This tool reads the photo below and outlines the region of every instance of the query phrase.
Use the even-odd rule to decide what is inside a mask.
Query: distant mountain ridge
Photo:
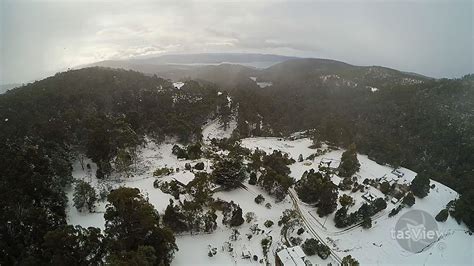
[[[241,63],[264,62],[272,62],[276,63],[285,61],[290,59],[294,59],[298,57],[285,56],[269,54],[238,53],[237,53],[201,53],[197,54],[174,54],[164,55],[157,57],[138,59],[131,59],[128,61],[135,63],[144,64],[209,64],[232,63]]]
[[[335,60],[314,58],[300,58],[267,54],[212,53],[208,54],[196,54],[166,55],[151,58],[122,60],[110,60],[94,63],[87,66],[98,66],[133,70],[177,81],[178,80],[196,79],[214,83],[226,89],[236,88],[240,84],[247,84],[250,77],[255,77],[261,81],[276,83],[292,83],[311,80],[322,80],[327,83],[335,86],[346,85],[350,86],[359,84],[373,87],[377,86],[384,87],[393,84],[410,84],[423,82],[432,79],[415,73],[404,72],[380,66],[358,66]],[[252,64],[258,62],[267,62],[267,67],[259,68]]]

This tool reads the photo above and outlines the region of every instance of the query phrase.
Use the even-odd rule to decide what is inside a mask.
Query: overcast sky
[[[119,59],[145,55],[172,53],[225,52],[253,52],[335,59],[358,65],[380,65],[437,77],[457,77],[473,72],[474,49],[473,40],[473,5],[471,0],[460,0],[376,1],[372,0],[318,1],[157,1],[79,1],[68,0],[44,1],[0,0],[0,83],[25,82],[42,78],[70,67],[107,59]]]

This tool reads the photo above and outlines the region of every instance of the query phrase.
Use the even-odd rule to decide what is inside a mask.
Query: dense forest
[[[188,82],[182,90],[176,90],[170,82],[159,78],[146,76],[137,72],[99,68],[90,68],[62,73],[8,92],[0,97],[1,128],[0,133],[0,168],[2,172],[0,182],[0,219],[0,264],[9,265],[17,263],[30,265],[75,264],[75,259],[85,258],[78,249],[75,258],[54,257],[50,253],[60,252],[61,247],[53,245],[55,241],[68,240],[71,248],[88,243],[100,242],[103,237],[107,240],[109,261],[125,261],[136,256],[147,257],[152,249],[161,256],[153,260],[157,263],[169,264],[174,248],[174,237],[161,229],[156,229],[155,236],[148,236],[144,239],[120,243],[127,225],[116,224],[121,215],[129,215],[118,205],[108,217],[110,227],[105,236],[82,228],[64,227],[66,223],[65,211],[66,199],[63,188],[72,182],[71,164],[74,157],[79,153],[85,154],[98,165],[97,178],[105,178],[112,173],[111,164],[113,159],[130,160],[134,155],[136,147],[142,143],[145,135],[159,142],[167,136],[173,136],[183,143],[201,139],[201,125],[218,114],[219,106],[228,105],[227,94],[219,94],[214,87],[203,87],[197,83]],[[159,214],[134,191],[122,191],[108,196],[111,205],[122,198],[142,207],[133,212],[139,212],[143,220],[135,221],[141,223]],[[82,265],[93,264],[104,256],[105,251],[87,261],[78,261]],[[166,236],[165,243],[155,242],[162,236]],[[54,238],[50,247],[46,241]]]
[[[400,84],[386,85],[379,83],[378,91],[373,92],[364,86],[354,86],[324,82],[320,79],[296,79],[275,84],[267,88],[259,88],[250,82],[243,82],[232,91],[238,110],[238,132],[241,137],[256,135],[268,135],[283,136],[296,131],[315,129],[319,137],[337,146],[347,147],[352,143],[356,144],[360,153],[367,154],[377,162],[406,167],[418,172],[424,172],[432,178],[441,182],[460,192],[464,191],[474,186],[474,75],[468,75],[460,79],[425,80],[421,83],[413,84]]]

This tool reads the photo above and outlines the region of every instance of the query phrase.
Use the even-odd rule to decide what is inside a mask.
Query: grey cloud
[[[456,77],[473,71],[473,52],[472,1],[356,1],[253,1],[231,2],[203,1],[149,1],[127,2],[105,1],[4,1],[0,4],[0,38],[1,42],[0,65],[0,83],[23,82],[44,77],[66,68],[101,60],[156,55],[167,53],[226,52],[258,52],[300,56],[329,58],[364,65],[381,65],[437,77]]]

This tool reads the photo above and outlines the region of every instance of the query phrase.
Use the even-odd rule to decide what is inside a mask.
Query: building
[[[376,196],[369,192],[366,192],[366,193],[362,195],[362,199],[363,198],[369,202],[373,202],[376,198]]]
[[[305,256],[305,254],[300,246],[297,246],[293,247],[285,248],[276,253],[275,264],[277,266],[307,266],[312,264],[306,264],[309,262],[305,261],[306,254]]]

